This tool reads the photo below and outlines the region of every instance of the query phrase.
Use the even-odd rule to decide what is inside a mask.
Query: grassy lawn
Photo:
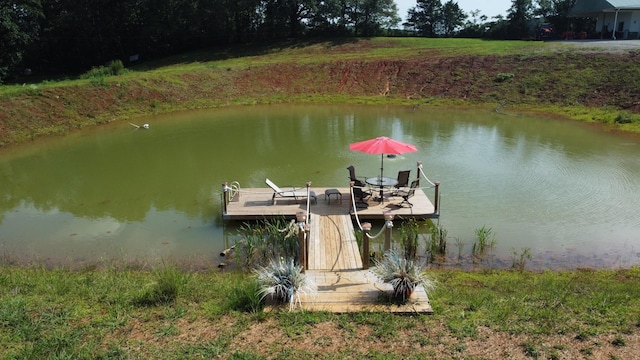
[[[322,359],[355,358],[489,358],[504,357],[527,358],[574,358],[592,354],[607,354],[607,358],[626,358],[640,343],[640,269],[548,272],[485,271],[471,272],[440,270],[431,272],[439,284],[430,296],[435,315],[395,315],[384,313],[362,313],[344,314],[293,312],[287,311],[264,313],[255,294],[256,286],[253,276],[231,272],[185,273],[171,267],[151,271],[114,269],[91,269],[76,271],[2,267],[0,277],[0,357],[5,358],[170,358],[214,358],[248,359],[308,357]]]

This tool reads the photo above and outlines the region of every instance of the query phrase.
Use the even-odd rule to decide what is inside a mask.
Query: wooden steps
[[[425,290],[421,287],[416,288],[410,298],[403,304],[397,304],[389,301],[392,290],[391,285],[383,283],[369,270],[321,271],[308,270],[306,274],[315,288],[314,292],[300,296],[302,309],[309,311],[326,311],[339,313],[369,311],[379,311],[399,313],[416,313],[429,314],[433,313]]]

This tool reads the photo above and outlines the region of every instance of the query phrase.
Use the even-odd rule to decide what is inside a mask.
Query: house
[[[602,38],[621,39],[637,39],[640,32],[640,0],[577,0],[567,16],[572,17],[587,17],[597,19],[596,27],[596,31],[600,33]]]

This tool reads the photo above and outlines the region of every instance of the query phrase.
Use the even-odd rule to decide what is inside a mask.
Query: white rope
[[[238,182],[236,181],[232,183],[232,186],[228,186],[228,185],[221,190],[225,191],[229,191],[227,192],[234,191],[243,193],[260,194],[272,194],[275,192],[273,191],[249,190],[245,189],[241,189]],[[293,188],[288,188],[282,191],[285,192],[289,192],[298,191],[304,189],[304,187],[300,188],[291,187]],[[236,189],[232,188],[232,187],[234,183],[238,183],[238,188]]]
[[[269,192],[263,191],[259,191],[261,190],[255,191],[243,189],[238,188],[237,191],[238,192],[244,193],[263,194],[272,194],[275,192],[271,191]],[[225,188],[223,188],[223,191],[230,191],[234,190],[230,187],[228,186]]]
[[[437,186],[430,180],[428,178],[423,171],[422,166],[422,164],[419,164],[418,167],[419,171],[422,176],[431,186],[430,188]]]
[[[370,234],[366,233],[365,233],[369,238],[370,239],[374,239],[381,235],[384,232],[385,228],[389,227],[393,227],[392,223],[391,221],[387,221],[385,224],[376,235],[372,236]],[[391,226],[389,226],[389,223],[391,223]]]
[[[354,194],[352,190],[350,190],[350,194],[352,203],[352,209],[353,209],[356,221],[360,230],[362,231],[363,229],[360,222],[357,211],[357,208],[355,204],[355,199]]]
[[[225,192],[226,190],[228,196],[228,200],[231,201],[240,190],[240,183],[236,181],[232,182],[231,186],[225,186]]]
[[[359,219],[358,214],[357,208],[355,205],[355,197],[353,191],[350,190],[352,205],[356,221],[360,230],[363,231],[363,228]],[[392,221],[387,221],[385,224],[376,235],[372,236],[368,233],[365,232],[365,234],[369,239],[373,239],[377,238],[380,234],[382,234],[386,227],[393,227],[393,225]]]

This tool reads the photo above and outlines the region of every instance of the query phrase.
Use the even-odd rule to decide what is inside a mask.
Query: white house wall
[[[629,22],[628,21],[629,27],[629,31],[632,32],[640,32],[640,11],[633,11],[632,13],[631,11]],[[625,22],[625,26],[627,26],[626,24]]]
[[[624,22],[623,29],[623,33],[636,33],[631,36],[639,37],[636,34],[640,32],[640,11],[619,11],[617,18],[617,23],[613,23],[616,21],[616,16],[615,12],[603,12],[598,16],[596,26],[596,31],[600,32],[605,28],[609,31],[614,30],[618,31],[618,25],[620,22]]]

